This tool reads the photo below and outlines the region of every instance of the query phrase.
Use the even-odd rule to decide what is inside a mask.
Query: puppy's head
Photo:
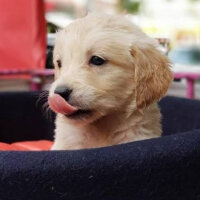
[[[50,89],[49,102],[51,108],[58,113],[64,115],[73,122],[80,122],[89,123],[106,115],[116,112],[128,112],[131,110],[144,108],[155,101],[159,100],[166,92],[172,79],[172,75],[170,71],[168,59],[160,52],[156,48],[155,41],[147,36],[134,25],[121,17],[117,16],[99,15],[91,14],[82,19],[78,19],[63,30],[57,33],[54,52],[55,80]]]

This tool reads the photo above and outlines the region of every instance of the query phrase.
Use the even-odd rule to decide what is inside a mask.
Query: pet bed
[[[200,199],[200,101],[171,97],[166,97],[160,102],[161,110],[163,117],[163,137],[103,148],[71,151],[0,151],[0,199],[3,200],[105,200],[173,200],[187,200]],[[53,123],[54,115],[47,117],[42,110],[42,102],[36,103],[39,93],[27,92],[15,92],[9,93],[0,93],[0,104],[1,108],[0,123],[0,142],[12,143],[20,141],[49,140],[53,140],[53,131],[54,127]]]

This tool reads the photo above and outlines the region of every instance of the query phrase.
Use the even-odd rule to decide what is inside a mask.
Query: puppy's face
[[[130,112],[135,109],[145,107],[154,101],[159,99],[166,92],[172,78],[167,59],[160,52],[156,50],[153,40],[149,38],[136,27],[120,17],[90,15],[76,21],[57,34],[56,42],[54,52],[55,80],[51,87],[49,96],[50,107],[55,111],[63,115],[68,119],[74,122],[83,123],[89,123],[103,116],[116,112]]]

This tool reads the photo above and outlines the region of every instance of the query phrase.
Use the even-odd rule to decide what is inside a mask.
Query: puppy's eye
[[[96,56],[92,56],[89,62],[91,63],[89,64],[97,65],[97,66],[105,64],[106,60],[103,59],[103,58]]]
[[[56,61],[59,68],[61,68],[62,65],[61,60],[58,60]]]

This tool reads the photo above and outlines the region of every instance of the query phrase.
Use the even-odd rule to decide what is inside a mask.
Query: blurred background
[[[104,12],[110,14],[125,14],[132,22],[137,24],[145,33],[157,39],[160,45],[160,49],[170,58],[173,64],[172,70],[173,70],[175,79],[169,91],[169,95],[200,99],[200,4],[200,0],[104,0],[28,0],[10,0],[9,2],[5,0],[0,0],[0,35],[1,39],[0,50],[0,91],[42,90],[47,89],[53,80],[53,74],[52,53],[56,31],[72,22],[77,18],[84,16],[89,12]]]

